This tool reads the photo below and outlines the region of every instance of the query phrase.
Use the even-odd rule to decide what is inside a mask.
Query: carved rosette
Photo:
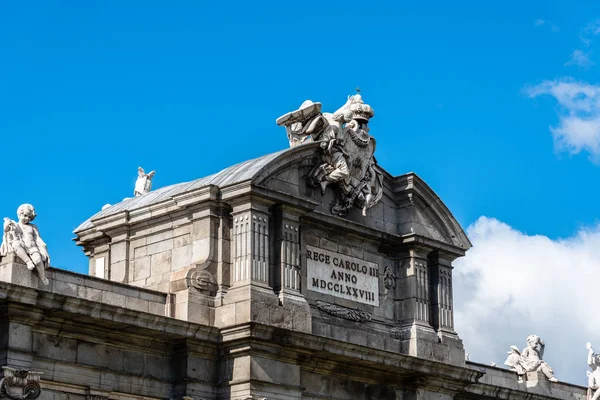
[[[317,301],[316,304],[318,309],[324,312],[337,317],[359,322],[371,321],[372,317],[370,313],[337,305],[321,301]]]
[[[33,372],[26,369],[16,369],[5,366],[3,367],[4,377],[0,381],[0,398],[9,398],[13,400],[28,400],[37,399],[41,393],[41,388],[39,383],[42,373],[40,372]]]
[[[193,287],[197,289],[202,293],[210,295],[214,295],[217,290],[217,282],[214,276],[210,272],[203,270],[194,269],[188,273],[188,277],[189,287]]]

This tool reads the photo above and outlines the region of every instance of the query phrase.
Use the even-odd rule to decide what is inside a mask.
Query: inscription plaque
[[[379,268],[378,264],[330,251],[321,249],[311,246],[306,246],[307,278],[307,286],[308,290],[331,295],[369,305],[379,306],[379,279],[378,274]]]

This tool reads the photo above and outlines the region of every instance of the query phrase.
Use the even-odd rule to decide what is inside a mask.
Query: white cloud
[[[586,53],[581,50],[574,50],[572,54],[570,59],[565,64],[565,66],[578,66],[584,68],[588,68],[596,63],[589,59],[590,52]]]
[[[564,78],[552,81],[545,81],[536,86],[526,88],[525,93],[532,98],[544,95],[554,96],[560,107],[558,111],[559,117],[559,125],[550,128],[555,141],[555,145],[558,150],[565,150],[574,155],[584,151],[589,153],[593,161],[600,162],[600,86],[576,81],[571,78]]]
[[[593,38],[592,37],[597,35],[600,34],[600,20],[596,20],[596,21],[590,23],[585,27],[584,28],[582,34],[580,35],[580,39],[583,44],[585,47],[589,47],[591,43]]]
[[[600,20],[596,20],[588,25],[584,30],[586,34],[596,35],[600,34]]]
[[[585,342],[590,341],[600,351],[600,316],[595,296],[600,282],[600,225],[593,229],[582,229],[575,236],[561,240],[553,240],[547,237],[522,233],[493,218],[482,217],[466,230],[474,246],[463,259],[457,260],[454,272],[456,323],[456,329],[463,341],[471,360],[488,364],[492,360],[502,367],[511,344],[525,348],[525,337],[534,333],[542,337],[546,343],[545,360],[550,364],[559,380],[585,385],[587,381],[585,372],[587,368]]]
[[[591,43],[591,39],[588,38],[584,36],[580,36],[580,39],[582,43],[583,43],[585,47],[589,47]]]
[[[551,30],[553,32],[559,32],[559,28],[550,21],[542,19],[537,19],[534,21],[534,25],[537,26],[548,26]]]

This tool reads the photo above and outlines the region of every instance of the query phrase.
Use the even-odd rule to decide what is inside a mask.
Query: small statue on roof
[[[529,335],[526,340],[527,346],[521,353],[516,346],[511,346],[508,357],[504,365],[510,366],[512,370],[516,372],[518,377],[518,381],[521,383],[528,372],[538,371],[542,373],[547,377],[549,381],[554,382],[558,381],[554,374],[552,369],[543,359],[545,344],[539,336],[535,335]]]
[[[588,399],[597,400],[600,396],[600,354],[594,352],[592,345],[588,342],[586,345],[587,351],[588,349],[587,363],[590,367],[592,371],[587,371],[588,383]]]
[[[151,171],[147,175],[142,167],[138,167],[138,177],[135,184],[134,193],[136,197],[150,192],[152,187],[152,179],[155,174],[155,171]]]
[[[28,269],[32,271],[36,270],[39,277],[44,285],[48,285],[49,283],[44,270],[50,266],[50,260],[46,244],[41,238],[37,226],[31,223],[35,218],[36,214],[34,208],[31,204],[22,204],[17,211],[18,221],[14,221],[9,218],[4,218],[3,231],[4,231],[2,244],[0,246],[0,257],[5,257],[8,253],[13,252],[26,264]]]

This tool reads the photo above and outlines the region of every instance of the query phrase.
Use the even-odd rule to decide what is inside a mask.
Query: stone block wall
[[[139,288],[65,270],[50,268],[45,271],[49,281],[49,285],[43,285],[34,273],[28,270],[26,266],[12,253],[0,260],[0,281],[9,282],[15,284],[34,288],[76,298],[83,299],[146,313],[158,315],[169,315],[170,306],[167,294],[144,288]]]
[[[217,208],[207,204],[187,209],[139,223],[133,223],[125,229],[121,229],[117,232],[107,231],[111,239],[107,243],[95,246],[91,253],[89,266],[90,274],[114,281],[169,293],[173,275],[179,271],[193,268],[207,261],[220,262],[219,272],[225,285],[228,284],[229,276],[223,277],[222,269],[229,270],[229,217],[222,218],[223,213]],[[217,244],[216,239],[224,241]]]

